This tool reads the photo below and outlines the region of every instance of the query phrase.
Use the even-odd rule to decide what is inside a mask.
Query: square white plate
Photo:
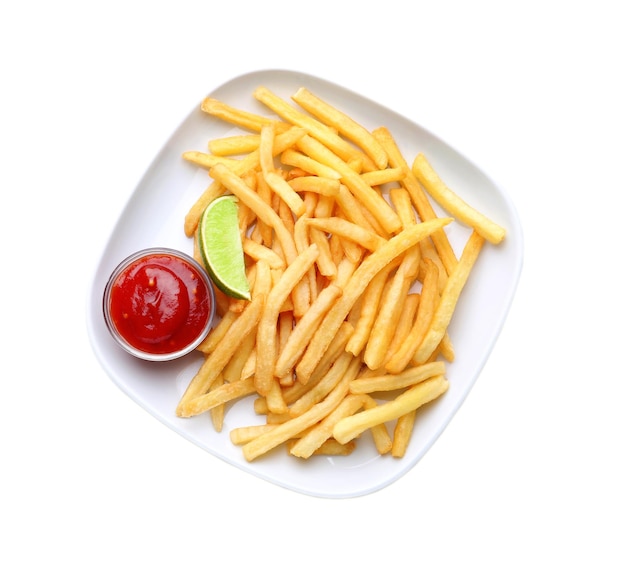
[[[252,91],[261,84],[287,99],[302,85],[350,115],[369,129],[385,125],[395,137],[409,165],[418,152],[424,152],[444,180],[462,197],[507,229],[506,241],[496,247],[487,243],[463,292],[450,332],[457,359],[448,366],[449,391],[435,402],[420,409],[410,446],[403,460],[379,455],[365,434],[354,453],[346,457],[318,457],[305,461],[290,457],[280,448],[251,463],[245,461],[239,447],[231,445],[229,433],[233,427],[262,423],[263,419],[254,415],[250,397],[228,408],[223,432],[215,432],[207,415],[186,419],[177,418],[174,413],[178,400],[201,362],[200,353],[167,363],[148,363],[131,357],[114,343],[105,326],[102,313],[102,295],[107,278],[118,263],[133,251],[152,246],[169,246],[192,254],[192,241],[183,234],[184,215],[209,183],[208,173],[183,160],[181,154],[188,150],[207,151],[207,140],[236,132],[232,127],[201,112],[198,105],[167,141],[136,188],[114,229],[94,274],[87,306],[87,325],[94,352],[111,379],[137,403],[174,431],[226,462],[283,487],[314,496],[334,498],[354,497],[378,490],[390,484],[414,467],[445,428],[471,389],[488,357],[503,325],[516,289],[523,262],[522,230],[513,204],[505,192],[469,160],[432,134],[396,113],[344,88],[312,76],[292,71],[269,70],[249,73],[232,80],[208,94],[233,106],[256,113],[271,114],[253,98]],[[459,255],[469,231],[465,226],[455,223],[446,228],[453,246]]]

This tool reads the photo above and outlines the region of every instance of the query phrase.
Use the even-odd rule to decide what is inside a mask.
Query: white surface
[[[621,272],[623,167],[626,93],[621,71],[626,46],[619,3],[525,2],[319,2],[299,9],[294,2],[262,2],[238,6],[184,0],[173,5],[133,3],[5,3],[0,11],[3,82],[1,110],[3,270],[1,275],[4,367],[0,394],[2,561],[164,561],[210,559],[229,553],[257,562],[288,556],[310,562],[331,557],[327,537],[338,539],[333,558],[368,561],[553,561],[557,560],[624,561],[626,552],[623,540],[625,391],[621,321],[625,314]],[[264,68],[289,68],[317,75],[360,92],[433,131],[485,169],[513,197],[524,226],[525,263],[518,291],[498,342],[466,401],[432,448],[408,474],[381,491],[354,499],[321,499],[294,493],[235,469],[170,431],[117,389],[89,347],[84,308],[93,273],[117,218],[153,157],[203,93],[241,73]]]
[[[203,91],[190,114],[168,139],[141,180],[115,228],[96,269],[87,305],[88,327],[94,351],[111,378],[120,388],[159,420],[184,437],[232,465],[284,487],[315,496],[345,498],[371,493],[395,481],[415,465],[438,437],[462,403],[476,380],[499,334],[515,292],[523,262],[522,228],[511,199],[478,168],[438,138],[395,113],[355,93],[311,75],[283,70],[266,70],[248,73],[228,81],[209,93]],[[245,111],[272,115],[254,100],[252,93],[257,86],[264,86],[286,100],[300,87],[306,87],[320,97],[346,112],[370,130],[383,123],[391,132],[409,163],[422,150],[433,165],[458,193],[507,229],[507,240],[497,247],[486,244],[463,292],[454,321],[449,330],[455,348],[456,360],[446,369],[451,388],[443,397],[421,411],[407,454],[401,459],[378,455],[368,432],[353,455],[341,458],[320,456],[306,462],[289,456],[280,448],[253,463],[246,462],[239,447],[231,443],[229,433],[233,428],[263,423],[265,418],[254,415],[252,396],[228,409],[221,434],[214,431],[208,414],[188,419],[175,417],[175,407],[202,360],[200,354],[157,366],[137,360],[120,350],[108,333],[102,314],[102,295],[112,270],[127,256],[146,247],[165,246],[193,254],[193,242],[183,234],[183,217],[210,182],[206,171],[184,161],[181,156],[185,150],[206,151],[207,140],[244,132],[206,116],[197,106],[206,94]],[[445,229],[459,256],[471,230],[456,222]]]

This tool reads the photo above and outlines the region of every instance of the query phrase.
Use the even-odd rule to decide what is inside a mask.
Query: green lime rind
[[[214,284],[225,294],[236,299],[251,300],[249,283],[246,275],[244,255],[238,221],[237,197],[230,195],[215,198],[204,211],[199,221],[199,248],[205,267]]]

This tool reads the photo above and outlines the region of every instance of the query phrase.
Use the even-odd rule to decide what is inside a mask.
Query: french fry
[[[276,120],[241,110],[214,98],[206,97],[201,104],[201,110],[210,115],[232,124],[251,131],[260,132],[263,126],[275,124],[278,128],[286,128],[286,125],[278,125]]]
[[[356,379],[350,385],[350,392],[354,394],[367,394],[384,391],[391,391],[406,388],[421,382],[431,377],[445,374],[445,364],[441,361],[437,361],[410,368],[399,374],[394,374],[376,375],[369,377]]]
[[[306,224],[312,228],[322,230],[328,233],[333,234],[352,241],[371,251],[374,251],[384,244],[386,239],[361,226],[336,216],[335,217],[313,218],[306,219]]]
[[[183,155],[184,160],[209,170],[215,165],[220,164],[235,172],[237,175],[241,175],[247,170],[242,160],[219,156],[198,151],[186,151]]]
[[[316,177],[334,180],[338,180],[341,178],[341,174],[333,168],[322,163],[311,157],[293,149],[288,149],[283,152],[281,156],[281,163],[287,165],[297,167],[308,172]]]
[[[389,168],[361,173],[361,179],[371,186],[378,186],[402,181],[406,175],[406,171],[399,167],[394,168]]]
[[[217,432],[221,432],[223,428],[224,419],[225,413],[225,403],[221,403],[214,406],[209,412],[212,423],[214,428]],[[211,390],[214,390],[222,386],[224,382],[224,378],[220,375],[214,381],[211,386]]]
[[[473,231],[466,244],[456,269],[450,276],[438,304],[428,330],[413,357],[413,361],[418,364],[426,362],[442,340],[449,325],[458,300],[473,267],[483,246],[485,239],[475,231]]]
[[[242,445],[277,427],[277,424],[265,424],[261,425],[249,426],[234,428],[229,434],[232,443],[236,445]]]
[[[219,138],[210,140],[208,144],[208,148],[211,153],[218,156],[231,156],[253,152],[259,148],[260,140],[260,135],[256,134],[249,134],[247,135],[236,135],[229,137]]]
[[[327,146],[342,159],[346,161],[352,158],[362,159],[365,155],[361,153],[352,145],[343,139],[329,127],[322,123],[299,111],[265,87],[261,86],[255,90],[253,94],[256,99],[268,107],[284,120],[298,127],[306,129],[310,135],[314,137]]]
[[[434,400],[447,391],[449,384],[448,380],[443,376],[435,376],[412,387],[394,399],[370,409],[352,415],[343,419],[336,424],[333,431],[334,438],[340,443],[345,443],[355,438],[368,429],[376,425],[394,420],[403,415],[414,410],[427,403]]]
[[[463,223],[471,227],[492,244],[499,244],[505,237],[505,229],[491,220],[467,203],[447,186],[433,168],[423,153],[419,153],[413,162],[412,171],[428,192],[447,212]]]
[[[189,237],[193,236],[197,228],[201,216],[203,212],[212,201],[226,192],[226,189],[218,182],[212,182],[206,190],[201,195],[188,212],[185,218],[184,228],[185,234]]]
[[[264,126],[261,131],[260,137],[259,154],[259,158],[262,174],[268,186],[282,199],[297,216],[303,215],[305,209],[305,204],[301,198],[281,175],[276,172],[273,161],[274,149],[274,126]]]
[[[333,198],[338,196],[340,188],[340,183],[338,179],[328,178],[316,176],[301,176],[287,181],[295,192],[314,192],[324,196]]]
[[[237,318],[238,314],[234,311],[228,309],[202,342],[198,345],[197,350],[202,352],[205,354],[210,354],[218,345],[223,339],[230,327]]]
[[[406,453],[414,427],[416,416],[417,418],[417,409],[415,409],[398,417],[394,430],[391,453],[392,457],[398,458],[402,458]]]
[[[274,250],[260,243],[254,241],[247,237],[242,240],[243,252],[257,262],[263,260],[269,264],[271,268],[279,270],[285,269],[286,265],[282,257]]]
[[[332,438],[327,440],[319,446],[319,448],[313,452],[313,455],[318,456],[346,456],[351,454],[356,447],[356,442],[352,441],[345,444],[340,444]]]
[[[255,393],[255,387],[253,379],[247,379],[243,380],[239,380],[224,384],[200,396],[191,399],[183,404],[180,410],[179,416],[184,417],[194,416],[230,401]]]
[[[294,101],[325,124],[335,129],[356,144],[369,156],[379,169],[387,168],[388,161],[387,154],[372,134],[360,124],[338,109],[324,101],[305,88],[301,86],[292,97]]]
[[[392,440],[384,423],[382,422],[377,424],[373,424],[369,429],[371,433],[377,450],[380,455],[384,455],[390,451],[393,445]],[[364,395],[364,405],[366,410],[375,409],[379,406],[377,403],[370,395]]]
[[[387,152],[391,166],[402,168],[405,172],[404,178],[401,182],[402,186],[408,191],[422,221],[427,221],[437,216],[427,196],[419,182],[409,167],[398,146],[395,140],[387,128],[381,127],[373,131],[373,134],[384,147]],[[457,261],[454,251],[444,231],[436,231],[431,237],[439,255],[448,273],[452,271],[456,265]]]
[[[272,379],[268,389],[264,396],[266,400],[268,412],[269,413],[280,415],[288,413],[288,408],[284,399],[280,383],[277,379]],[[255,380],[254,386],[258,394],[260,391]]]

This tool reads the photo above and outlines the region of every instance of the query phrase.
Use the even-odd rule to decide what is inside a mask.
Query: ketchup
[[[207,279],[191,261],[176,254],[157,251],[141,255],[130,261],[111,281],[108,302],[110,321],[119,335],[130,346],[148,354],[167,355],[185,349],[205,334],[212,312],[212,293]]]

